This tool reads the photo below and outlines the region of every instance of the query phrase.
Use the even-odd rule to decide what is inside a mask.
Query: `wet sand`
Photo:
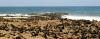
[[[84,20],[75,20],[64,18],[66,19],[60,19],[56,17],[47,18],[43,17],[45,18],[41,17],[33,17],[30,19],[17,19],[19,18],[13,19],[6,19],[0,18],[0,39],[100,39],[100,22],[99,21],[95,21],[94,19],[94,21]]]

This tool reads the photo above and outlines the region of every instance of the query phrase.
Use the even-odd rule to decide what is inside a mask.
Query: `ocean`
[[[84,15],[89,16],[100,16],[100,6],[56,6],[58,7],[55,6],[53,7],[0,7],[0,14],[14,14],[19,13],[26,14],[37,13],[50,12],[65,12],[71,15],[82,15],[86,16]]]

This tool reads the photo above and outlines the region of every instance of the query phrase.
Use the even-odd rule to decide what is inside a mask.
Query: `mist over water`
[[[100,6],[65,6],[59,7],[61,6],[57,7],[0,7],[0,14],[12,14],[19,13],[26,14],[37,13],[50,12],[65,12],[71,15],[80,15],[78,16],[82,15],[86,16],[84,15],[89,16],[100,16]]]

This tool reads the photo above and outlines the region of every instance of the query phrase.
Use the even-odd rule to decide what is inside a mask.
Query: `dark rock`
[[[19,37],[14,38],[17,39],[21,39],[21,37],[17,36]]]

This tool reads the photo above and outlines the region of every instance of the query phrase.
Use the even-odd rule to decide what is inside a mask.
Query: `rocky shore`
[[[78,20],[66,19],[68,18],[62,19],[57,17],[53,15],[52,17],[51,15],[48,17],[44,17],[36,16],[32,17],[29,19],[6,19],[0,18],[0,39],[100,39],[100,22],[99,21],[95,21],[94,19],[94,21],[84,20]]]

